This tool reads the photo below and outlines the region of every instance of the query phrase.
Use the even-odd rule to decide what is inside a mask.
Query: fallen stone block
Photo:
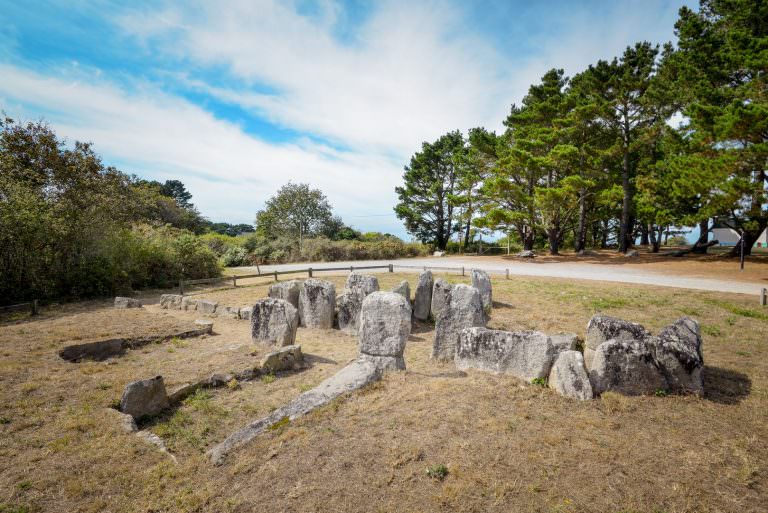
[[[275,299],[281,299],[287,301],[298,310],[299,306],[299,298],[301,287],[301,282],[297,280],[291,280],[291,281],[276,283],[270,286],[268,296]]]
[[[250,323],[252,340],[257,343],[281,346],[289,346],[294,344],[298,325],[298,311],[287,301],[281,299],[265,298],[256,302],[252,308]]]
[[[123,297],[115,297],[114,302],[114,308],[121,309],[138,308],[142,308],[142,303],[138,300],[133,298]]]
[[[312,328],[330,329],[333,328],[336,295],[335,290],[335,286],[331,282],[310,278],[305,281],[301,288],[299,298],[299,321],[301,326]]]
[[[197,311],[204,315],[212,315],[216,313],[218,306],[218,302],[210,300],[204,299],[198,299],[197,302]]]
[[[435,319],[437,319],[440,313],[448,302],[452,286],[449,282],[441,278],[437,278],[434,282],[431,300],[431,307],[430,305],[431,316]]]
[[[703,385],[702,372],[704,366],[699,322],[687,317],[683,317],[661,330],[657,336],[649,338],[649,344],[655,360],[665,379],[669,390],[675,392],[699,394],[703,394]]]
[[[667,382],[656,364],[654,357],[647,340],[633,340],[611,339],[601,344],[595,349],[589,376],[594,395],[598,395],[610,390],[625,395],[635,395],[652,394],[659,390],[667,390]]]
[[[589,400],[593,398],[592,386],[586,370],[582,353],[574,350],[565,350],[558,353],[549,374],[548,386],[564,396],[580,400]]]
[[[181,303],[181,309],[187,311],[193,311],[197,310],[197,299],[192,298],[188,296],[183,296]]]
[[[411,328],[411,309],[404,297],[392,292],[374,292],[366,297],[362,304],[359,337],[359,353],[375,356],[402,357]]]
[[[476,369],[514,376],[527,382],[537,378],[544,378],[548,376],[556,353],[548,337],[544,333],[533,331],[508,332],[477,327],[463,329],[459,335],[455,358],[456,365],[459,370]]]
[[[240,313],[239,315],[240,307],[222,306],[218,306],[217,309],[217,314],[222,317],[233,319],[240,319]]]
[[[125,388],[120,403],[120,411],[130,415],[137,420],[150,416],[157,415],[170,406],[169,398],[168,398],[162,376],[158,376],[148,379],[136,381],[128,384]]]
[[[416,319],[423,321],[427,320],[430,316],[433,284],[433,277],[431,271],[425,269],[419,276],[415,292],[415,295],[413,307],[413,314]]]
[[[211,334],[213,331],[213,321],[201,319],[198,319],[194,321],[195,326],[204,331],[205,334]]]
[[[592,363],[595,351],[599,345],[609,340],[618,340],[639,341],[647,338],[651,335],[643,326],[639,324],[608,316],[599,314],[593,316],[588,323],[587,327],[584,354],[585,362],[588,370],[592,368]]]
[[[486,316],[490,316],[492,308],[492,286],[490,278],[487,272],[477,269],[471,269],[471,282],[472,286],[478,289],[480,293],[482,305]]]
[[[443,309],[437,319],[432,354],[432,358],[443,361],[452,361],[455,356],[460,333],[466,328],[479,327],[484,327],[486,322],[479,291],[475,288],[464,284],[458,284],[452,287],[448,302]]]
[[[299,369],[303,367],[304,362],[302,350],[300,345],[289,345],[281,348],[264,356],[260,364],[262,373],[273,373],[283,371]]]
[[[164,309],[180,309],[183,296],[174,294],[163,294],[160,298],[160,307]]]

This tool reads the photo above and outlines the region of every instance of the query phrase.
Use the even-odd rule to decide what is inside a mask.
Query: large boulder
[[[174,294],[163,294],[160,298],[160,307],[164,309],[180,309],[181,307],[183,296]]]
[[[458,284],[452,287],[448,302],[443,309],[437,319],[432,354],[432,358],[444,361],[453,360],[461,331],[467,328],[478,327],[484,327],[486,320],[483,310],[480,294],[476,288],[463,284]]]
[[[333,328],[336,295],[333,283],[318,279],[310,278],[305,281],[301,287],[299,299],[299,317],[300,325],[309,328],[321,328],[328,329]]]
[[[294,345],[298,323],[298,311],[287,301],[281,299],[265,298],[256,302],[252,308],[250,322],[252,340],[258,343],[281,346]]]
[[[411,305],[410,288],[408,280],[402,280],[392,291],[403,296],[405,298],[409,305]]]
[[[374,292],[379,291],[379,286],[378,279],[374,276],[362,274],[355,272],[351,272],[346,281],[345,288],[347,290],[358,292],[364,297]]]
[[[360,323],[360,316],[362,305],[365,295],[358,290],[344,290],[340,295],[336,297],[336,304],[338,328],[342,331],[349,334],[357,335]]]
[[[456,366],[460,371],[473,368],[498,373],[509,374],[528,382],[537,378],[546,378],[549,374],[556,353],[546,334],[534,331],[507,332],[477,327],[462,330],[459,335],[455,358]]]
[[[260,362],[261,371],[265,373],[272,373],[284,371],[300,369],[304,363],[302,350],[300,345],[289,345],[267,354]]]
[[[431,303],[433,284],[433,277],[431,271],[425,269],[419,276],[416,288],[413,309],[413,314],[416,319],[423,321],[429,319],[430,315]]]
[[[432,317],[436,319],[449,300],[450,293],[452,288],[451,284],[442,278],[439,278],[434,281],[431,300],[431,306],[430,308]]]
[[[218,302],[210,300],[204,299],[199,299],[197,302],[197,311],[205,315],[212,315],[217,312]]]
[[[402,295],[391,292],[376,292],[369,295],[363,300],[359,336],[359,354],[381,357],[391,357],[402,359],[406,343],[411,330],[411,307]]]
[[[592,317],[588,323],[587,327],[584,354],[585,361],[587,369],[591,369],[593,357],[598,346],[609,340],[639,341],[644,340],[651,335],[643,326],[639,324],[608,316],[597,314]]]
[[[125,388],[120,403],[120,411],[130,415],[137,420],[150,416],[157,415],[170,406],[169,400],[162,376],[157,376],[153,378],[131,382]]]
[[[477,269],[471,269],[471,285],[479,290],[484,311],[487,316],[490,316],[492,305],[492,284],[489,275],[484,271]]]
[[[702,374],[703,366],[702,342],[698,322],[687,317],[683,317],[661,330],[657,336],[649,338],[649,344],[657,365],[664,376],[669,390],[676,392],[701,394],[703,390]]]
[[[568,397],[581,400],[589,400],[593,398],[592,387],[586,370],[582,353],[574,350],[566,350],[557,354],[549,374],[548,385],[562,395]]]
[[[550,340],[557,354],[566,351],[577,350],[578,344],[578,336],[574,333],[558,333],[560,334],[550,335]]]
[[[115,297],[114,302],[114,307],[118,309],[142,308],[142,303],[138,300],[133,298],[123,297]]]
[[[589,373],[590,380],[594,394],[599,395],[606,391],[612,391],[626,395],[637,395],[652,394],[659,390],[667,390],[667,383],[664,376],[656,364],[653,353],[647,339],[638,340],[612,339],[601,344],[595,349]]]
[[[270,286],[268,294],[268,297],[276,299],[281,299],[287,301],[295,307],[293,308],[299,308],[299,299],[301,287],[301,283],[297,280],[291,280],[291,281],[276,283]]]

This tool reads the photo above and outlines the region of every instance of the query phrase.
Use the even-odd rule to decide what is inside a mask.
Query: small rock
[[[180,309],[183,296],[174,294],[163,294],[160,298],[160,307],[164,309]]]
[[[137,381],[130,383],[125,387],[120,404],[120,411],[130,415],[137,420],[141,418],[158,414],[170,406],[162,376],[157,376],[153,378]]]
[[[305,327],[312,328],[333,329],[335,306],[335,287],[332,282],[311,278],[305,281],[301,287],[299,299],[299,317],[300,325]]]
[[[636,250],[630,250],[625,253],[624,256],[628,258],[638,258],[640,255],[638,251]]]
[[[476,269],[471,269],[471,285],[479,290],[484,311],[487,317],[489,317],[492,309],[492,284],[489,275],[484,271]]]
[[[393,292],[397,293],[403,296],[411,306],[410,288],[408,280],[402,280],[393,290]]]
[[[192,298],[188,296],[183,296],[181,303],[181,309],[187,311],[193,311],[197,310],[197,300]]]
[[[219,316],[221,316],[233,319],[239,319],[240,317],[239,313],[240,309],[239,307],[222,306],[217,308],[217,312]]]
[[[431,304],[433,284],[433,277],[431,271],[425,269],[419,276],[415,293],[415,296],[413,308],[413,314],[416,319],[423,321],[429,319],[430,315]]]
[[[430,308],[432,316],[435,320],[448,302],[452,286],[449,282],[441,278],[437,278],[434,282],[431,300],[431,304]]]
[[[261,360],[260,366],[263,373],[273,373],[281,371],[300,369],[303,365],[303,354],[300,345],[288,345],[268,354]]]
[[[443,309],[437,319],[432,354],[432,358],[445,361],[454,359],[460,334],[465,328],[484,327],[486,320],[483,310],[479,291],[475,288],[464,284],[458,284],[452,287],[448,302]]]
[[[197,300],[197,311],[205,315],[211,315],[216,313],[218,306],[218,302],[210,300],[205,299]]]
[[[445,252],[443,251],[434,251],[433,254],[434,257],[443,257],[445,254]]]
[[[463,329],[459,335],[455,358],[457,369],[462,370],[473,368],[498,373],[509,374],[528,382],[534,379],[547,377],[556,353],[548,337],[544,333],[533,331],[508,332],[477,327]]]
[[[268,296],[275,299],[282,299],[287,301],[298,310],[299,306],[299,298],[301,286],[301,282],[297,280],[292,280],[285,282],[277,283],[270,286]]]
[[[142,303],[138,300],[133,298],[123,297],[115,297],[114,302],[114,308],[120,309],[137,308],[142,308]]]
[[[253,342],[282,346],[289,346],[294,344],[298,325],[298,312],[289,302],[281,299],[265,298],[256,302],[252,308],[250,323]]]
[[[252,308],[252,306],[244,306],[239,308],[239,318],[243,320],[250,320],[251,316]]]
[[[593,398],[592,387],[585,366],[583,356],[580,352],[573,350],[566,350],[558,353],[550,371],[548,382],[549,387],[555,390],[561,395],[581,400],[589,400]]]
[[[199,329],[204,329],[210,335],[213,331],[213,321],[209,320],[200,319],[196,319],[194,322],[195,326]]]
[[[528,250],[518,252],[516,256],[520,258],[535,258],[536,255],[534,251]]]

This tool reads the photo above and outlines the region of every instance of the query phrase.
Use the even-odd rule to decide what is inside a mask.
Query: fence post
[[[761,306],[767,306],[768,304],[768,289],[766,288],[762,288],[761,293],[760,302]]]
[[[274,281],[278,282],[278,273],[276,269],[274,272]]]
[[[180,295],[184,296],[184,292],[183,281],[185,280],[180,280],[179,285],[179,289]]]
[[[236,288],[237,286],[237,277],[235,276],[232,277],[233,287]]]
[[[308,277],[311,278],[313,277],[313,270],[310,266],[310,268],[308,268]]]
[[[393,264],[390,263],[389,266],[389,272],[392,273],[393,273]]]
[[[510,273],[508,267],[506,270],[505,268],[506,274],[506,278],[508,281]]]
[[[461,275],[464,276],[465,276],[465,269],[463,265],[461,268]]]
[[[38,314],[38,301],[37,299],[33,299],[31,303],[31,315],[34,316]]]
[[[350,273],[354,272],[354,267],[352,266],[350,266]]]

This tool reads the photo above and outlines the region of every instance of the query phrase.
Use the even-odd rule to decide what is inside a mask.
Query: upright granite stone
[[[197,301],[197,311],[205,315],[211,315],[217,312],[218,302],[210,300],[205,299],[201,299]]]
[[[541,332],[529,331],[509,332],[476,327],[462,330],[459,335],[455,359],[458,370],[475,369],[511,375],[528,382],[537,378],[546,378],[549,374],[556,353],[547,335]]]
[[[594,355],[589,372],[589,376],[594,395],[598,395],[610,390],[626,395],[637,395],[652,394],[659,390],[667,390],[667,381],[657,365],[647,339],[638,340],[612,339],[599,345],[594,351]]]
[[[431,271],[425,269],[419,276],[415,293],[413,308],[413,314],[416,319],[423,321],[429,319],[430,315],[431,304],[433,284],[433,277]]]
[[[471,282],[472,286],[478,289],[480,293],[484,312],[489,317],[492,309],[492,284],[489,275],[484,271],[476,269],[471,269]]]
[[[379,291],[379,286],[378,279],[374,276],[362,274],[355,272],[351,272],[346,281],[345,289],[359,293],[364,297],[374,292]]]
[[[661,330],[657,336],[649,338],[649,344],[657,365],[664,376],[669,390],[675,392],[701,394],[703,390],[702,372],[704,364],[699,323],[687,317],[683,317]]]
[[[405,298],[409,305],[411,305],[410,288],[408,280],[402,280],[392,291],[401,295]]]
[[[452,288],[451,284],[442,278],[439,278],[434,282],[431,300],[431,314],[434,319],[438,318],[440,313],[443,309],[449,300],[450,293]]]
[[[592,387],[585,366],[583,356],[579,351],[571,350],[565,350],[556,355],[556,358],[549,373],[548,386],[564,396],[580,400],[589,400],[593,398]]]
[[[642,325],[616,318],[599,314],[592,317],[587,326],[584,355],[586,365],[588,370],[592,368],[592,362],[595,351],[599,345],[609,340],[641,341],[647,338],[651,335]]]
[[[368,355],[378,357],[392,357],[399,360],[398,368],[406,368],[402,360],[406,342],[411,330],[411,308],[403,296],[393,292],[374,292],[365,298],[362,305],[359,338],[359,351],[361,355]]]
[[[287,301],[297,309],[299,308],[299,299],[301,287],[301,282],[297,280],[291,280],[291,281],[276,283],[270,286],[268,294],[268,297],[276,299],[281,299]]]
[[[294,345],[298,323],[298,311],[287,301],[281,299],[265,298],[256,302],[252,308],[250,322],[252,340],[257,343],[281,346]]]
[[[180,309],[181,307],[183,296],[174,294],[163,294],[160,298],[160,307],[164,309]]]
[[[486,318],[483,309],[479,291],[475,288],[464,284],[458,284],[452,287],[448,302],[445,306],[437,319],[432,354],[432,358],[444,361],[450,361],[454,359],[460,334],[465,328],[480,327],[485,327]]]
[[[153,378],[132,382],[125,387],[120,403],[120,411],[130,415],[137,420],[148,416],[157,415],[170,406],[168,397],[162,376],[157,376]]]
[[[339,329],[348,334],[357,335],[359,330],[361,309],[365,296],[360,290],[345,290],[336,298],[337,320]]]
[[[115,297],[114,302],[114,308],[121,309],[142,308],[142,303],[138,300],[133,298],[123,297]]]
[[[299,299],[299,315],[300,325],[310,328],[320,328],[329,329],[333,328],[335,305],[335,286],[331,282],[310,278],[305,281],[301,287]]]

